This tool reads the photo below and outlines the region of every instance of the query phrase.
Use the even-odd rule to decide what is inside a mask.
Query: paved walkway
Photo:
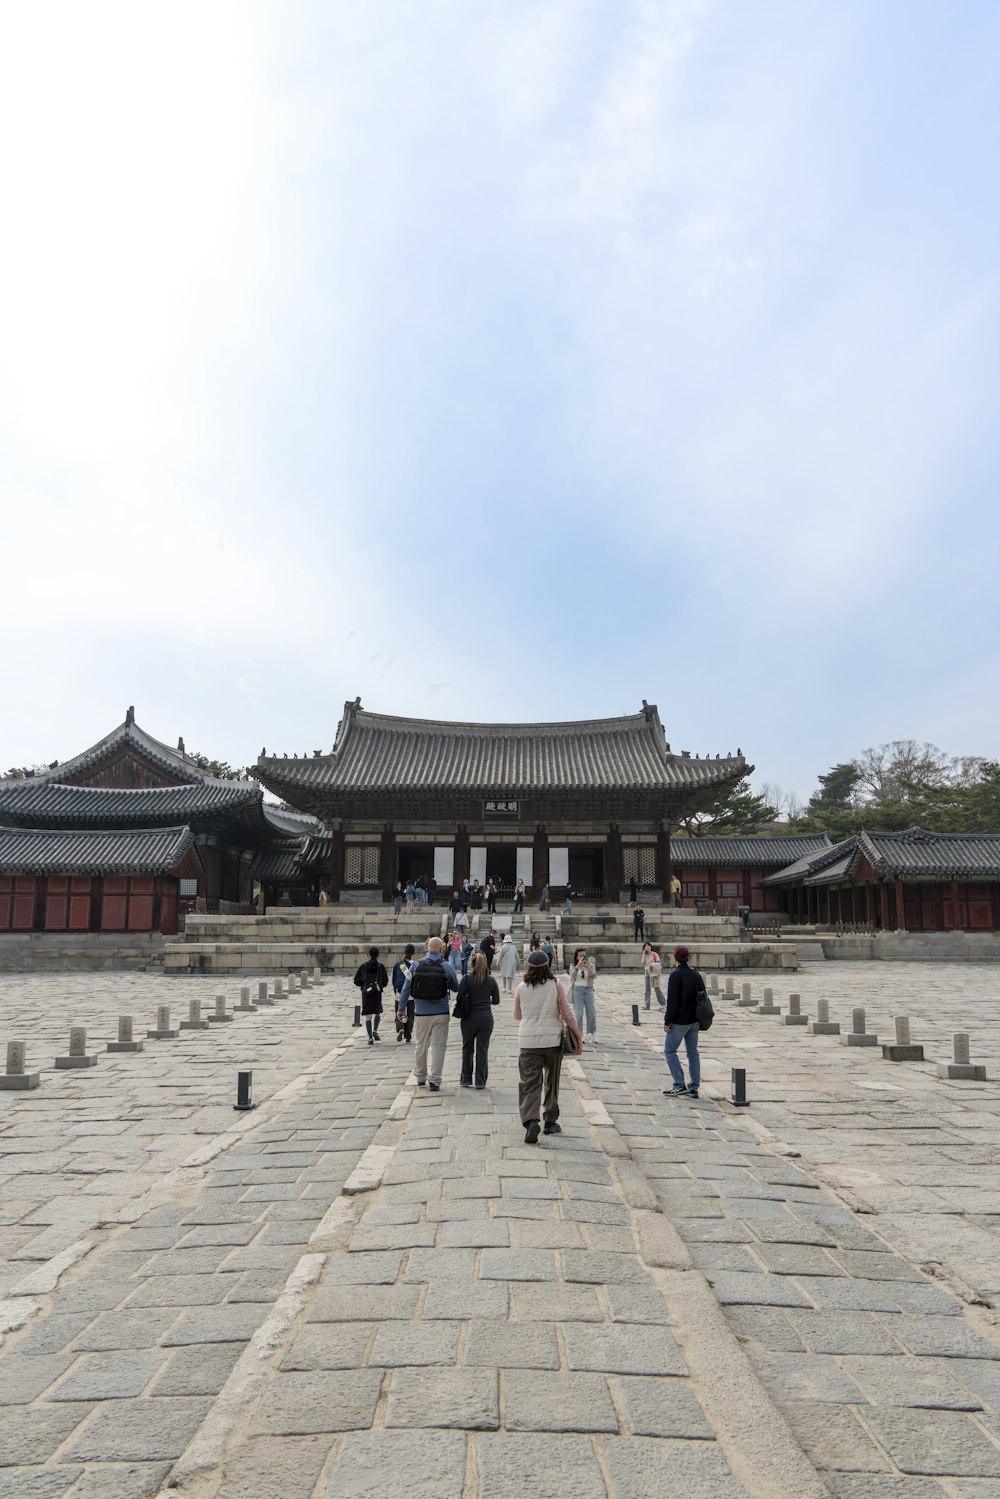
[[[858,1214],[794,1150],[776,1101],[738,1114],[706,1088],[698,1101],[668,1099],[656,1022],[632,1029],[624,980],[604,986],[601,1044],[563,1076],[563,1134],[527,1148],[516,1122],[515,1029],[506,1012],[498,1025],[488,1092],[459,1090],[454,1037],[442,1093],[415,1089],[407,1071],[413,1054],[390,1039],[371,1049],[349,1023],[354,990],[340,979],[273,1012],[241,1017],[242,1043],[199,1034],[155,1058],[164,1087],[202,1043],[252,1054],[309,1015],[310,1057],[248,1117],[219,1109],[184,1160],[160,1178],[138,1172],[138,1194],[70,1245],[68,1261],[19,1263],[36,1285],[8,1281],[0,1376],[0,1499],[122,1499],[175,1492],[232,1499],[407,1495],[641,1499],[675,1485],[696,1497],[844,1495],[844,1499],[993,1499],[1000,1494],[1000,1340],[991,1308],[970,1305],[894,1250],[874,1214]],[[51,1141],[24,1164],[25,1097],[0,1103],[0,1170],[21,1188],[46,1168]],[[775,1022],[728,1009],[706,1039],[709,1079]],[[72,1105],[102,1085],[94,1073],[43,1085]],[[117,1096],[108,1067],[101,1106],[114,1124]],[[142,1099],[129,1091],[122,1119],[143,1121]],[[193,990],[170,985],[180,1004]]]

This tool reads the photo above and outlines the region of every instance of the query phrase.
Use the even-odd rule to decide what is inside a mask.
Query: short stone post
[[[224,995],[219,994],[215,996],[215,1006],[214,1011],[210,1012],[208,1018],[211,1023],[220,1023],[231,1022],[233,1017],[226,1009],[226,1000]]]
[[[296,974],[289,974],[287,978],[287,988],[289,996],[290,996],[298,992],[298,984]]]
[[[40,1084],[40,1072],[30,1073],[26,1071],[26,1043],[22,1041],[9,1041],[7,1046],[5,1075],[0,1075],[0,1091],[22,1091],[38,1088]]]
[[[712,973],[709,978],[709,993],[715,996],[718,992],[718,977],[716,973]]]
[[[279,1000],[283,998],[284,992],[283,980],[280,978],[275,978],[273,985],[273,996],[275,1000]]]
[[[733,978],[731,976],[727,976],[725,982],[725,997],[731,999],[735,998],[735,986]]]
[[[301,989],[304,991],[310,987],[310,974],[308,969],[302,969],[299,976]]]
[[[801,1012],[801,996],[797,993],[790,993],[788,999],[788,1011],[782,1019],[785,1026],[804,1026],[808,1024],[808,1016]]]
[[[878,1044],[877,1035],[866,1032],[866,1016],[864,1008],[857,1007],[852,1010],[852,1028],[850,1032],[839,1037],[842,1044],[852,1047],[872,1047]]]
[[[274,1002],[268,991],[268,984],[266,980],[258,982],[258,987],[257,1006],[272,1006]]]
[[[60,1069],[79,1068],[88,1068],[96,1065],[98,1060],[98,1054],[88,1054],[86,1050],[86,1028],[81,1026],[72,1026],[70,1030],[68,1055],[55,1057],[55,1066]]]
[[[912,1044],[909,1017],[897,1015],[894,1019],[895,1042],[882,1045],[883,1058],[893,1062],[916,1061],[924,1061],[924,1050],[922,1045]]]
[[[171,1018],[169,1006],[163,1005],[157,1008],[156,1028],[147,1030],[147,1038],[160,1039],[173,1039],[179,1035],[179,1030],[171,1027]]]
[[[323,983],[323,977],[321,968],[318,966],[313,968],[312,973],[312,982],[315,987]]]
[[[250,1001],[250,990],[249,986],[243,986],[240,990],[240,1000],[238,1005],[234,1007],[236,1011],[248,1013],[256,1012],[257,1006]]]
[[[130,1053],[144,1050],[144,1041],[134,1039],[133,1020],[132,1015],[121,1015],[118,1022],[118,1040],[108,1043],[107,1048],[108,1053]]]
[[[830,1021],[829,1014],[829,1001],[822,999],[817,1002],[817,1020],[811,1023],[810,1030],[814,1035],[840,1035],[840,1023]]]
[[[776,1005],[773,998],[773,989],[769,987],[764,987],[763,992],[763,1000],[757,1007],[757,1013],[764,1015],[779,1015],[781,1012],[780,1006]]]
[[[737,1002],[737,1007],[748,1007],[753,1006],[755,1002],[752,996],[752,986],[748,981],[741,984],[741,995]]]
[[[203,1018],[201,1012],[201,999],[194,998],[189,1001],[189,1015],[187,1021],[180,1021],[180,1029],[189,1030],[202,1030],[210,1028],[208,1020]]]
[[[937,1076],[942,1078],[986,1081],[986,1065],[971,1063],[970,1048],[970,1039],[968,1033],[953,1033],[952,1042],[952,1061],[948,1063],[937,1063]]]

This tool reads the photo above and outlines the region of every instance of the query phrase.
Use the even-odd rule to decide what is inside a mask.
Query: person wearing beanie
[[[700,1058],[698,1049],[699,1027],[697,1016],[697,1000],[705,986],[700,971],[689,966],[689,950],[682,945],[675,948],[673,954],[675,965],[668,980],[666,1007],[664,1019],[665,1041],[664,1050],[673,1085],[670,1089],[662,1090],[669,1096],[698,1097],[700,1080]],[[677,1053],[682,1040],[686,1049],[690,1078],[690,1082],[685,1086],[683,1067]]]
[[[519,1113],[525,1132],[525,1144],[536,1144],[543,1125],[545,1135],[561,1133],[558,1096],[562,1054],[562,1033],[564,1024],[573,1037],[577,1051],[582,1050],[582,1036],[564,990],[552,974],[548,956],[542,948],[529,953],[522,981],[515,990],[513,1016],[519,1023]]]

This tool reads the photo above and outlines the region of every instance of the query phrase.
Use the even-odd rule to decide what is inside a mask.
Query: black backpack
[[[696,1018],[700,1031],[706,1031],[711,1028],[715,1012],[708,995],[700,971],[697,976],[700,987],[696,999]]]
[[[410,981],[410,995],[414,1000],[429,1001],[441,1001],[449,990],[448,980],[442,962],[426,959],[415,968]]]

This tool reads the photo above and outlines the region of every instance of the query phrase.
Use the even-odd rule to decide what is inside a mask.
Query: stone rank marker
[[[249,986],[243,986],[240,990],[240,1001],[238,1005],[233,1008],[236,1011],[247,1013],[256,1012],[258,1006],[250,1001],[250,990]]]
[[[877,1035],[866,1032],[866,1017],[865,1010],[861,1007],[852,1009],[852,1031],[841,1036],[841,1044],[854,1047],[872,1047],[878,1044]]]
[[[808,1016],[801,1011],[801,996],[797,993],[791,993],[788,997],[788,1012],[783,1018],[783,1023],[787,1026],[804,1026],[808,1024]]]
[[[179,1030],[171,1027],[170,1006],[157,1006],[157,1015],[156,1028],[147,1030],[147,1038],[158,1039],[175,1039],[179,1034]]]
[[[312,971],[312,982],[314,986],[318,986],[324,982],[322,972],[320,967],[315,967]]]
[[[231,1022],[233,1018],[232,1014],[227,1012],[226,1005],[226,1000],[224,995],[220,994],[215,996],[215,1009],[209,1013],[208,1018],[210,1022],[215,1023]]]
[[[209,1028],[209,1021],[203,1018],[201,1012],[201,1000],[196,998],[189,1001],[189,1014],[188,1019],[180,1022],[180,1029],[187,1030],[201,1030]]]
[[[283,980],[280,978],[275,978],[273,985],[273,996],[275,1000],[279,1000],[283,998],[284,992]]]
[[[81,1026],[70,1027],[69,1051],[67,1055],[55,1057],[55,1066],[60,1069],[88,1068],[97,1065],[98,1057],[96,1053],[88,1054],[86,1050],[86,1028]]]
[[[266,980],[258,982],[258,994],[256,1003],[258,1007],[263,1006],[272,1006],[274,1002],[268,991],[268,984]]]
[[[712,973],[709,978],[709,992],[712,996],[718,994],[718,976],[714,973]]]
[[[303,991],[308,989],[310,986],[310,972],[307,968],[300,971],[300,985]]]
[[[752,985],[748,982],[744,982],[741,986],[741,995],[737,1002],[737,1007],[750,1007],[756,1004],[752,996]]]
[[[970,1063],[970,1039],[968,1033],[953,1033],[952,1042],[952,1061],[948,1063],[937,1063],[937,1075],[942,1078],[986,1081],[986,1065]]]
[[[829,1014],[829,1001],[820,998],[817,1002],[817,1020],[811,1023],[809,1028],[812,1034],[819,1035],[839,1035],[841,1028],[839,1023],[830,1021]]]
[[[924,1050],[922,1045],[912,1043],[911,1038],[909,1017],[897,1015],[894,1019],[894,1042],[882,1045],[883,1058],[893,1062],[916,1061],[924,1061]]]
[[[291,995],[298,992],[298,982],[295,974],[289,974],[287,978],[288,994]]]
[[[0,1075],[0,1091],[20,1091],[38,1088],[40,1084],[40,1072],[29,1073],[25,1070],[26,1058],[26,1043],[22,1041],[10,1041],[7,1045],[5,1074]]]
[[[118,1040],[108,1043],[107,1048],[108,1053],[129,1053],[142,1051],[144,1047],[144,1041],[134,1039],[133,1030],[133,1017],[129,1015],[121,1015],[118,1021]]]
[[[725,997],[729,999],[735,999],[735,985],[732,977],[727,977],[725,981]]]
[[[757,1013],[764,1015],[779,1015],[782,1009],[774,1003],[773,994],[773,989],[766,986],[763,990],[763,998],[761,1003],[757,1007]]]

